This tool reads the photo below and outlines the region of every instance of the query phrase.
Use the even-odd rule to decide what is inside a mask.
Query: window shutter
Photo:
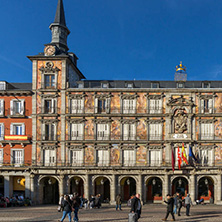
[[[136,113],[136,102],[137,102],[136,98],[132,100],[133,108],[132,113]]]
[[[5,135],[4,128],[4,123],[0,126],[2,127],[1,131],[1,135],[0,135],[3,140],[4,140],[4,133]]]
[[[213,99],[209,99],[209,113],[213,113]]]
[[[204,113],[204,100],[202,98],[200,101],[201,105],[200,103],[201,107],[200,112],[203,113]]]
[[[55,113],[55,100],[53,98],[51,101],[51,113]]]
[[[1,99],[0,102],[0,115],[3,115],[4,113],[4,100]]]
[[[98,98],[95,98],[95,102],[94,100],[95,104],[94,111],[96,113],[98,113]]]
[[[80,108],[79,113],[83,113],[84,107],[84,100],[83,97],[80,101]]]
[[[77,113],[77,99],[72,99],[72,113]]]
[[[21,103],[20,114],[23,115],[24,115],[25,111],[25,100],[21,100],[20,105]]]
[[[14,101],[12,99],[10,102],[10,115],[13,115],[14,111],[14,107],[13,104],[14,106]]]
[[[131,140],[134,140],[136,135],[136,129],[135,125],[137,124],[133,123],[131,124],[130,125],[130,134]]]
[[[25,124],[22,124],[22,135],[25,135]]]
[[[123,123],[123,140],[128,140],[129,138],[129,124],[125,123],[124,125]]]
[[[107,98],[105,104],[106,102],[105,106],[106,104],[106,113],[110,113],[110,98]]]
[[[151,99],[150,102],[150,108],[149,106],[150,110],[150,113],[155,113],[155,100]]]
[[[13,135],[13,124],[11,124],[10,127],[10,135]]]

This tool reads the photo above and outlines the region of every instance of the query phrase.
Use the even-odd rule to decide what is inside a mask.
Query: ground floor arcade
[[[27,172],[23,171],[11,172],[7,171],[0,173],[0,193],[4,194],[4,196],[10,196],[20,194],[31,198],[34,204],[43,204],[58,203],[59,197],[61,194],[77,192],[82,196],[89,199],[91,195],[101,194],[102,201],[106,202],[115,203],[115,198],[117,194],[121,194],[123,200],[127,201],[132,194],[137,192],[141,194],[142,201],[145,203],[160,203],[167,193],[174,193],[179,192],[184,196],[189,192],[193,200],[204,198],[203,199],[208,202],[212,201],[216,204],[222,204],[222,195],[221,191],[222,187],[221,177],[221,171],[217,170],[201,170],[197,171],[191,170],[182,171],[162,170],[158,169],[154,170],[48,170],[41,169]]]

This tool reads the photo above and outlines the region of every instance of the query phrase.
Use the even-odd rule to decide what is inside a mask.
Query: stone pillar
[[[35,188],[35,183],[34,176],[32,173],[30,176],[30,197],[33,203],[36,204]]]
[[[165,153],[165,161],[166,165],[170,165],[171,163],[171,151],[172,153],[171,148],[171,144],[169,143],[166,144]]]
[[[142,199],[142,176],[140,173],[138,176],[138,182],[136,186],[136,193],[139,193],[141,196]]]
[[[64,175],[60,175],[59,189],[59,195],[60,197],[63,193],[64,195]]]
[[[5,196],[11,197],[13,192],[13,186],[12,182],[13,182],[12,178],[8,175],[6,176],[4,176],[4,196],[7,197]]]
[[[170,183],[169,179],[169,175],[165,174],[164,179],[163,188],[163,192],[162,196],[163,194],[163,200],[169,192]]]
[[[195,175],[191,175],[190,177],[189,190],[190,191],[188,191],[193,202],[194,200],[195,202],[196,197],[195,192],[196,194],[195,185]]]
[[[87,174],[85,175],[84,190],[84,194],[85,198],[89,200],[90,198],[89,182],[89,175]]]
[[[31,186],[30,181],[30,176],[28,175],[26,176],[25,177],[25,197],[31,198],[31,194],[30,196],[31,192],[30,193],[31,189],[30,184]]]
[[[215,198],[216,199],[216,203],[220,203],[221,202],[222,194],[221,187],[222,189],[221,178],[221,174],[218,174],[217,177],[217,182],[218,180],[217,185],[217,199]],[[214,190],[216,187],[214,182],[214,184]]]
[[[116,191],[116,177],[114,173],[112,176],[112,181],[110,185],[110,203],[111,205],[115,205]]]

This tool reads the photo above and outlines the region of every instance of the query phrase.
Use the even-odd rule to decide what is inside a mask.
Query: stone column
[[[35,185],[34,176],[32,173],[30,176],[30,197],[33,203],[36,204],[35,189]]]
[[[193,202],[194,201],[195,201],[196,196],[195,195],[196,192],[195,187],[195,175],[191,175],[190,177],[189,190],[190,191],[188,191]]]
[[[26,176],[25,177],[25,197],[31,198],[31,194],[30,196],[31,193],[30,190],[31,192],[30,176],[28,175]]]
[[[63,193],[64,195],[64,175],[60,175],[59,189],[59,195],[60,197]]]
[[[140,173],[138,176],[138,182],[136,186],[136,193],[139,193],[141,196],[141,200],[142,198],[142,176]]]
[[[216,203],[220,203],[221,201],[222,194],[221,190],[222,186],[221,181],[221,174],[218,174],[217,177],[218,182],[217,185],[217,198]],[[215,183],[214,185],[214,190],[215,188]]]
[[[110,198],[110,203],[111,205],[115,205],[116,191],[116,177],[114,173],[112,176],[112,180],[110,186],[110,195],[111,193]]]
[[[166,144],[165,153],[165,161],[166,165],[170,165],[171,163],[171,151],[172,153],[171,148],[171,144],[169,143]]]
[[[89,200],[90,198],[89,182],[89,175],[87,174],[85,175],[84,190],[84,194],[85,198]]]
[[[11,178],[8,174],[7,176],[4,176],[4,196],[7,197],[5,196],[11,197],[13,192],[13,186],[11,185],[13,180]]]
[[[165,174],[164,179],[163,188],[163,192],[162,196],[163,194],[163,200],[169,192],[170,183],[169,185],[170,181],[169,180],[169,175]]]

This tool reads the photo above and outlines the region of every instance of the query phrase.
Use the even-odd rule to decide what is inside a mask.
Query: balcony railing
[[[68,107],[67,110],[68,113],[71,114],[80,114],[84,113],[84,108],[76,106],[71,106],[73,107]]]
[[[149,140],[162,140],[162,134],[149,134]]]
[[[127,140],[125,141],[130,140],[135,140],[136,139],[136,135],[134,134],[130,134],[132,135],[123,135],[122,139],[123,137],[123,140]]]
[[[38,134],[38,139],[44,141],[55,141],[59,140],[59,136],[57,135],[52,135],[48,134],[50,135],[44,134]]]
[[[45,107],[40,107],[41,111],[41,114],[56,114],[60,113],[60,108],[58,107],[49,107],[43,106]]]
[[[31,111],[27,109],[18,109],[20,110],[13,108],[14,109],[10,108],[7,110],[7,115],[13,117],[13,116],[18,117],[22,117],[31,115]]]
[[[69,139],[72,140],[83,140],[84,136],[83,138],[83,134],[79,134],[79,135],[74,133],[74,134],[69,135]]]
[[[97,140],[109,140],[110,138],[109,134],[104,134],[98,133],[97,136]]]
[[[199,140],[214,140],[215,138],[214,134],[200,134],[199,136]]]

